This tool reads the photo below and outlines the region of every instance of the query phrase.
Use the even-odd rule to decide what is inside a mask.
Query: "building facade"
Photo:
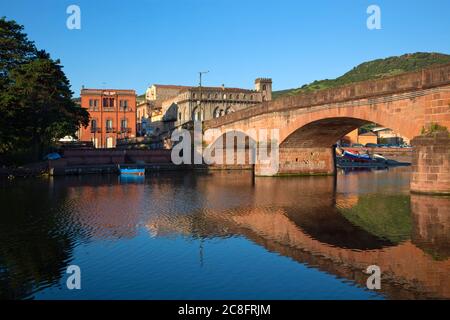
[[[176,127],[192,121],[198,120],[203,121],[222,116],[248,107],[266,101],[272,100],[272,80],[267,78],[259,78],[255,80],[255,89],[229,88],[224,86],[216,87],[198,87],[154,84],[146,90],[145,101],[139,103],[137,115],[139,131],[139,135],[154,135],[156,136],[167,135]]]
[[[409,145],[409,139],[403,137],[396,133],[392,130],[388,128],[380,127],[375,127],[369,132],[364,133],[360,134],[358,129],[356,129],[342,137],[340,141],[341,144],[349,145],[356,144],[362,144],[364,145],[368,143],[379,144],[388,144],[401,145],[405,143]]]
[[[173,99],[175,97],[183,90],[191,88],[188,86],[153,84],[146,91],[144,100],[139,102],[137,106],[137,135],[142,136],[156,134],[168,130],[171,126],[169,122],[164,121],[162,111],[162,102],[169,99]]]
[[[182,90],[191,88],[189,87],[191,86],[169,85],[154,84],[151,86],[146,90],[145,97],[147,101],[162,101],[175,96],[179,94]]]
[[[129,138],[136,138],[136,94],[134,90],[100,89],[81,89],[81,107],[86,108],[90,115],[89,127],[80,129],[79,139],[82,141],[90,141],[95,148],[115,148],[118,139]]]
[[[182,90],[176,97],[162,102],[162,111],[165,116],[166,120],[174,121],[176,126],[182,125],[187,122],[194,121],[203,121],[222,116],[248,107],[266,101],[272,100],[272,79],[259,78],[255,80],[255,90],[238,88],[214,87],[192,87]]]
[[[138,102],[136,107],[137,135],[141,136],[145,135],[147,129],[148,123],[151,113],[151,105],[149,101],[144,100],[139,102]]]
[[[407,138],[398,134],[392,130],[388,128],[382,127],[377,127],[373,129],[373,132],[377,134],[378,138],[378,142],[384,144],[393,144],[397,145],[406,144],[410,144],[410,140]]]

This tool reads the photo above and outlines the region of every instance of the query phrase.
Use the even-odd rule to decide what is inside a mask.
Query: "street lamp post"
[[[205,74],[209,73],[209,71],[202,71],[204,72],[199,72],[199,95],[200,95],[198,103],[198,107],[200,112],[200,118],[202,118],[198,120],[202,121],[205,117],[204,112],[204,110],[202,110],[202,104],[201,106],[202,98],[202,75]]]

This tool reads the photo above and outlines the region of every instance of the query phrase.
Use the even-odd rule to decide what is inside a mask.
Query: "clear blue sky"
[[[221,85],[251,88],[256,77],[272,77],[275,90],[297,87],[317,79],[335,78],[362,62],[378,58],[420,51],[450,53],[450,0],[415,1],[411,0],[331,0],[327,1],[241,0],[121,0],[0,0],[0,15],[24,25],[26,31],[39,48],[47,50],[55,58],[59,58],[77,96],[82,85],[88,87],[129,88],[141,93],[151,83],[194,85],[198,83],[197,71],[210,70],[203,80],[205,85]],[[382,15],[382,30],[367,30],[367,7],[372,4],[380,5]],[[66,29],[66,9],[71,3],[81,7],[81,30]]]

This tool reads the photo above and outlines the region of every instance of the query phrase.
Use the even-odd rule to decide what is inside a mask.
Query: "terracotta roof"
[[[184,89],[191,88],[191,86],[175,85],[169,85],[157,84],[153,84],[152,86],[165,88],[178,89]]]
[[[214,91],[233,92],[239,92],[252,93],[256,93],[256,91],[255,90],[239,88],[224,87],[218,86],[220,87],[204,87],[202,86],[201,88],[202,92],[210,91]],[[200,87],[191,87],[189,88],[182,91],[182,92],[191,91],[200,91]]]
[[[88,88],[85,88],[81,89],[81,94],[91,92],[102,92],[100,93],[107,92],[115,92],[122,93],[135,94],[135,90],[131,89],[100,89]]]

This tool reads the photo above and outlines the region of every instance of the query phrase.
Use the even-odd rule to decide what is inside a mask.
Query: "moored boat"
[[[119,171],[121,175],[133,175],[144,176],[145,174],[145,169],[143,168],[121,168],[119,165]]]
[[[345,150],[342,155],[342,157],[357,162],[371,162],[376,161],[367,154],[359,154],[355,153]]]

